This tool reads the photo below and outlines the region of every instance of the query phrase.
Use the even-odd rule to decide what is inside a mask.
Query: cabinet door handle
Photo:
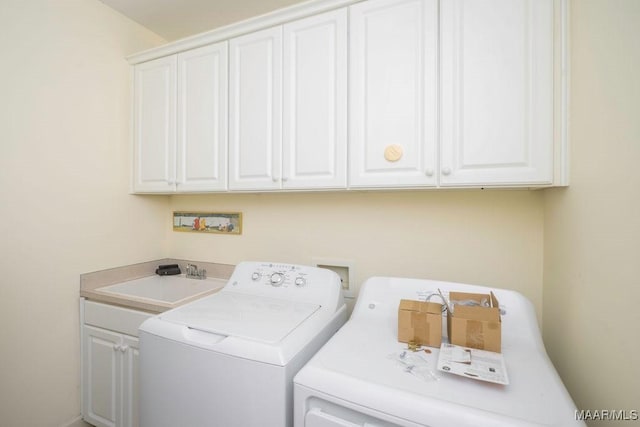
[[[122,345],[124,346],[120,346],[120,350],[123,354],[124,353],[127,351],[128,347],[127,345]]]
[[[113,350],[115,351],[119,351],[121,350],[121,346],[117,344],[114,344],[113,346]]]
[[[450,175],[451,173],[451,169],[448,167],[444,167],[442,170],[442,174],[446,176]]]
[[[429,177],[433,176],[433,174],[434,172],[432,168],[427,168],[425,171],[425,175]]]

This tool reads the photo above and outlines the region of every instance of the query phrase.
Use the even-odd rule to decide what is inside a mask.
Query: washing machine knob
[[[306,282],[305,278],[300,276],[296,278],[294,283],[295,283],[296,286],[303,286],[307,283]]]
[[[260,279],[260,273],[256,272],[254,272],[251,277],[253,281],[256,281]]]
[[[281,273],[276,273],[278,272],[274,273],[270,276],[270,282],[272,286],[281,286],[283,282],[283,278],[284,279]]]

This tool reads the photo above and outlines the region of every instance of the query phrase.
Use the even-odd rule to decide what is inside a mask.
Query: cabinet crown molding
[[[151,60],[225,40],[299,19],[358,3],[363,0],[310,0],[271,12],[188,37],[154,48],[133,54],[126,57],[129,64],[134,65]]]

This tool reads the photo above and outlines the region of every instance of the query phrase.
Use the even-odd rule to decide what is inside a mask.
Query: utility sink
[[[227,279],[208,278],[203,280],[187,278],[183,275],[163,276],[155,275],[94,289],[96,291],[105,294],[119,297],[140,299],[165,304],[176,305],[213,292],[220,289],[226,285]]]

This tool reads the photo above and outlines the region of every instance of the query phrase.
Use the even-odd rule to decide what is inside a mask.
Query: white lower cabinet
[[[137,336],[137,328],[150,314],[99,303],[83,301],[84,311],[82,330],[82,418],[97,427],[138,427],[138,365],[139,349]]]

